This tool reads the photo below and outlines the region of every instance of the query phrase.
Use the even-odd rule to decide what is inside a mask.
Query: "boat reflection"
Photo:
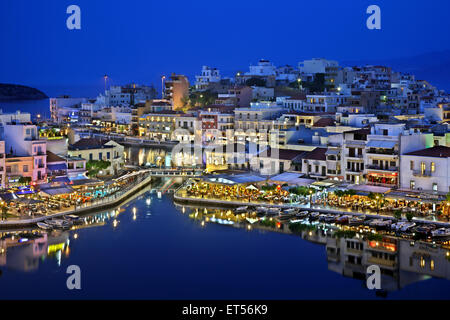
[[[278,232],[297,236],[305,240],[325,247],[329,270],[347,277],[361,280],[366,287],[367,269],[370,265],[379,265],[381,272],[381,290],[375,293],[383,296],[390,292],[399,290],[411,284],[432,278],[437,278],[450,280],[450,247],[447,243],[439,244],[418,240],[406,239],[375,231],[375,229],[360,229],[355,232],[336,224],[321,223],[317,221],[311,223],[297,224],[294,229],[290,223],[281,221],[274,217],[264,217],[255,222],[255,212],[245,213],[237,213],[231,209],[193,207],[178,205],[178,209],[182,212],[188,212],[190,218],[199,222],[203,228],[210,223],[216,223],[255,232]]]
[[[56,260],[57,266],[61,265],[61,260],[68,257],[70,253],[70,238],[77,239],[78,235],[77,230],[94,227],[106,226],[107,220],[114,219],[124,210],[119,208],[110,211],[89,215],[82,217],[82,223],[78,225],[74,225],[70,230],[59,230],[55,229],[51,231],[40,230],[39,228],[30,229],[12,230],[0,233],[0,267],[5,267],[6,269],[25,272],[36,271],[39,267],[39,263],[49,258]]]

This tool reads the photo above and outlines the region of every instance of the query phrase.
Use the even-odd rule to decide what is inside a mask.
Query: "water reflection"
[[[167,148],[137,147],[126,147],[124,150],[124,157],[126,162],[131,165],[135,165],[153,167],[162,167],[160,168],[169,167],[189,167],[194,166],[198,162],[198,158],[194,154],[192,150],[189,152],[180,152],[173,158],[171,150]]]
[[[446,244],[438,244],[395,237],[372,230],[363,229],[354,233],[345,231],[338,225],[315,222],[306,222],[294,228],[287,223],[280,222],[273,218],[268,218],[257,221],[255,213],[236,214],[230,209],[194,207],[189,207],[182,205],[177,205],[180,212],[187,213],[191,219],[198,221],[201,227],[206,227],[210,223],[220,224],[226,226],[245,229],[246,231],[263,232],[279,232],[297,236],[305,240],[325,247],[329,270],[349,278],[360,279],[365,287],[368,265],[379,265],[381,272],[381,285],[382,291],[378,291],[377,295],[385,296],[387,292],[399,290],[413,283],[433,278],[450,280],[450,247]],[[309,257],[305,257],[306,264]]]
[[[82,218],[82,223],[72,227],[70,231],[55,230],[49,231],[44,231],[37,229],[27,229],[15,231],[5,231],[0,234],[0,266],[12,270],[27,272],[34,271],[39,268],[39,263],[49,258],[56,260],[57,266],[61,265],[61,260],[70,256],[70,236],[72,233],[74,239],[78,238],[77,230],[93,227],[97,227],[105,225],[109,219],[115,219],[123,209],[116,209],[111,211],[90,215]]]

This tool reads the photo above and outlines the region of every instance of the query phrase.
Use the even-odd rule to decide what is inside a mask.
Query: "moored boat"
[[[243,207],[239,207],[235,209],[235,213],[243,213],[248,211],[248,206],[241,206]]]
[[[365,220],[365,216],[356,216],[351,218],[350,218],[348,222],[349,225],[354,226],[362,225],[363,224]]]
[[[450,238],[450,228],[438,228],[440,229],[433,230],[431,233],[432,237],[438,239],[446,239]]]
[[[313,212],[309,215],[309,219],[312,220],[317,220],[319,218],[320,214],[319,212]]]
[[[54,228],[50,225],[46,223],[42,222],[37,222],[37,226],[42,229],[45,230],[50,230]]]

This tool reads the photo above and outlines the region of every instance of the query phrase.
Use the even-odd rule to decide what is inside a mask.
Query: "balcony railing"
[[[388,167],[384,167],[376,165],[366,165],[367,170],[368,169],[384,171],[389,171],[393,172],[398,171],[398,167],[391,167],[393,166]]]

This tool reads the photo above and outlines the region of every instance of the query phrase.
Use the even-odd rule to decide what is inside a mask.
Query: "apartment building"
[[[13,185],[25,181],[19,177],[27,177],[31,183],[36,184],[46,182],[47,177],[46,170],[46,149],[47,145],[46,140],[40,140],[36,125],[26,124],[21,124],[9,123],[4,126],[4,135],[6,159],[5,161],[7,181],[7,185]]]
[[[184,98],[189,95],[189,81],[187,77],[183,75],[179,75],[172,73],[170,77],[170,80],[166,80],[165,83],[164,98],[171,101],[174,110],[181,109],[184,105]]]
[[[405,124],[401,123],[375,123],[371,128],[371,132],[367,137],[367,142],[365,152],[366,153],[365,160],[367,171],[367,183],[369,184],[390,187],[398,187],[399,183],[399,165],[400,145],[399,147],[400,135],[405,131]]]
[[[201,91],[207,90],[212,83],[216,83],[220,82],[221,79],[220,72],[217,68],[213,68],[208,66],[203,66],[202,68],[201,75],[197,75],[196,78],[195,86],[196,90]]]
[[[400,185],[401,189],[412,190],[410,191],[416,190],[431,193],[447,194],[450,190],[450,148],[445,146],[436,146],[407,153],[402,155],[400,162],[401,178]]]
[[[118,171],[122,169],[124,164],[124,147],[118,143],[111,140],[103,140],[92,138],[84,138],[68,146],[68,156],[72,158],[81,158],[87,161],[87,162],[101,160],[110,162],[109,167],[99,172],[100,176],[116,175]],[[74,169],[76,169],[75,165]]]

